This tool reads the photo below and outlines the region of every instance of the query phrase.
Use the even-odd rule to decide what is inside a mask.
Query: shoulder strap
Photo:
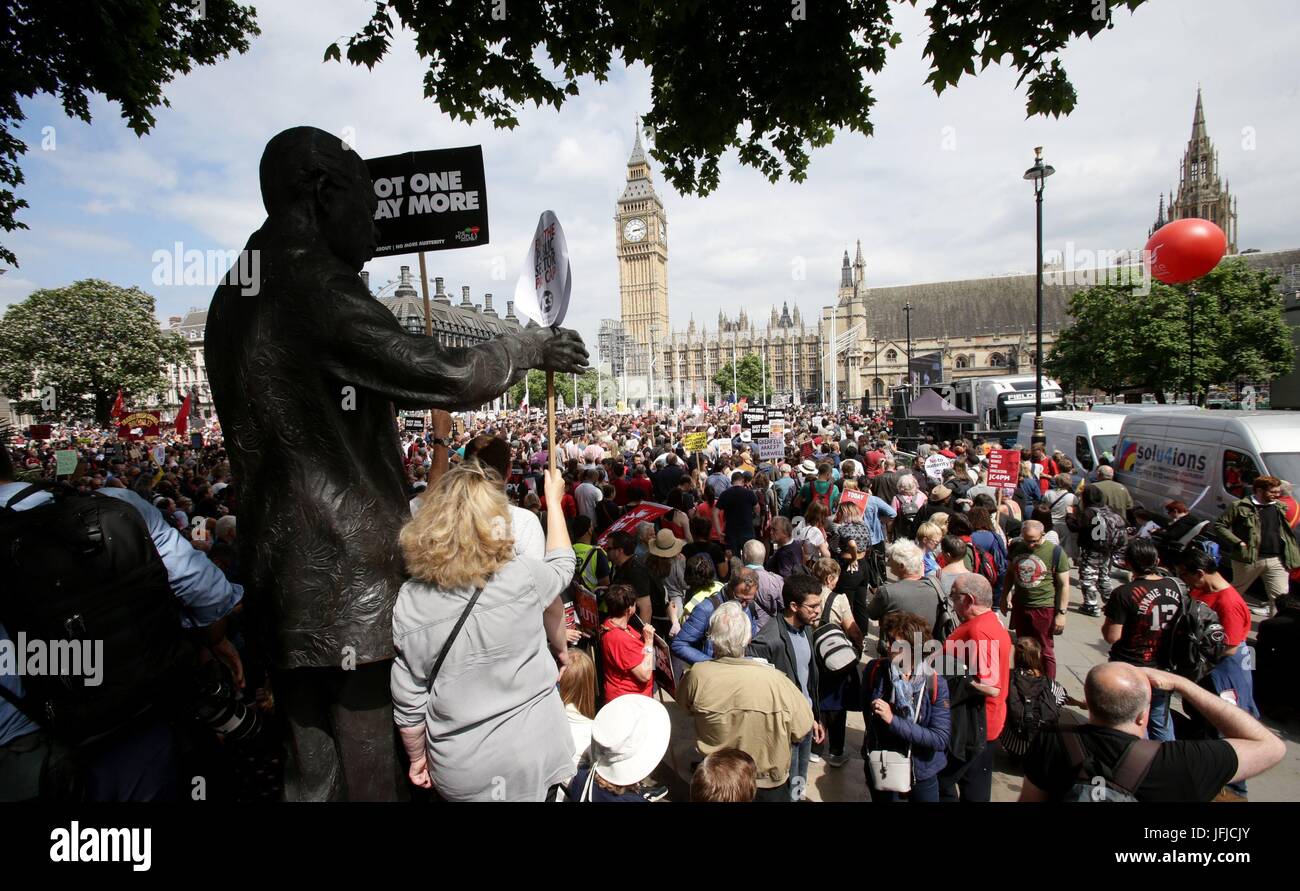
[[[1116,766],[1112,783],[1135,797],[1136,791],[1145,779],[1160,749],[1161,743],[1155,740],[1139,739],[1131,743]]]
[[[45,489],[50,488],[52,484],[48,482],[38,482],[27,485],[16,493],[5,503],[4,507],[8,509],[38,491]]]
[[[1060,728],[1059,734],[1063,744],[1070,758],[1071,765],[1076,774],[1076,780],[1088,758],[1087,754],[1080,740],[1076,728]]]
[[[427,683],[426,692],[431,694],[432,687],[451,648],[476,603],[483,591],[481,586],[474,593],[452,630],[436,660]]]
[[[578,571],[578,577],[581,578],[585,576],[585,572],[591,561],[599,549],[593,543],[589,548],[588,552],[581,566]]]
[[[818,629],[830,623],[832,608],[836,599],[840,594],[837,592],[832,591],[828,600],[824,603],[821,618],[818,624]]]

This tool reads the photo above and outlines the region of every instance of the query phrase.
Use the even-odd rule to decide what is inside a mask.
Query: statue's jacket
[[[405,574],[397,535],[410,514],[395,417],[398,408],[469,409],[488,402],[541,360],[534,339],[505,337],[468,348],[446,348],[432,338],[407,333],[390,312],[370,294],[358,274],[315,237],[288,231],[271,219],[250,237],[246,250],[259,252],[260,280],[245,288],[232,277],[217,288],[208,315],[205,339],[206,367],[239,495],[239,548],[248,583],[245,600],[268,616],[278,668],[333,667],[377,661],[393,657],[392,611]]]

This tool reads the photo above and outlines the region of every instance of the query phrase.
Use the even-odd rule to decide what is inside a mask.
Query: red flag
[[[188,420],[191,404],[192,393],[187,393],[185,397],[182,405],[175,419],[175,431],[178,436],[183,437],[187,435],[188,424]]]
[[[120,388],[117,392],[116,399],[113,405],[110,416],[114,418],[119,418],[127,414],[122,390]]]

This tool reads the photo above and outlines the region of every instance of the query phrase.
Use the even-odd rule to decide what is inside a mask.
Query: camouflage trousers
[[[1102,601],[1107,600],[1116,586],[1116,581],[1111,577],[1112,559],[1113,555],[1110,551],[1089,550],[1080,552],[1078,567],[1084,607],[1098,607]]]

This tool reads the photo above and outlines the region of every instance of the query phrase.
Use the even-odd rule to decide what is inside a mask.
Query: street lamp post
[[[1035,164],[1025,172],[1023,178],[1034,183],[1036,203],[1036,332],[1035,371],[1035,417],[1031,445],[1044,447],[1046,442],[1042,414],[1042,360],[1043,310],[1043,195],[1045,180],[1055,172],[1053,166],[1043,164],[1041,146],[1035,148]]]
[[[733,333],[733,405],[738,404],[739,402],[737,370],[737,328],[733,325],[732,329]]]
[[[906,378],[908,385],[908,391],[909,397],[914,397],[913,387],[912,364],[912,341],[910,320],[911,314],[913,308],[911,303],[907,302],[904,307],[906,319],[906,333],[907,347],[906,351],[907,359]]]
[[[876,397],[876,384],[879,380],[879,339],[873,336],[873,348],[875,372],[871,390],[872,394],[872,399],[871,401],[873,409],[877,408],[875,401]]]

